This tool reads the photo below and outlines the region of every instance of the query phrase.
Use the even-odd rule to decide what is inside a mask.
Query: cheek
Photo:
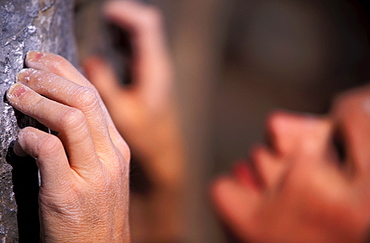
[[[348,196],[345,192],[345,186],[338,181],[337,178],[329,173],[322,174],[317,172],[315,175],[310,176],[302,174],[300,178],[296,178],[295,183],[291,183],[290,190],[285,191],[285,198],[289,203],[290,207],[295,209],[300,217],[305,221],[314,225],[326,225],[335,224],[336,220],[348,203]]]
[[[255,220],[253,219],[255,214],[256,214],[255,210],[258,204],[259,198],[257,193],[249,190],[241,185],[231,178],[226,177],[222,177],[217,179],[212,185],[211,190],[211,198],[215,207],[216,212],[231,230],[241,237],[245,239],[245,235],[251,235],[248,233],[253,231],[254,225]]]
[[[307,189],[312,193],[303,196],[306,200],[304,201],[303,210],[304,214],[303,215],[310,225],[315,225],[316,228],[323,232],[333,233],[334,234],[327,237],[336,237],[344,242],[354,242],[351,238],[356,235],[360,228],[358,224],[358,215],[356,215],[358,211],[357,206],[352,197],[352,194],[345,190],[346,186],[344,185],[333,183],[326,183],[326,185],[312,183],[313,185]]]

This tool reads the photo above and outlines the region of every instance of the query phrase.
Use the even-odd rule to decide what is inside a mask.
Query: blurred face
[[[231,175],[224,176],[217,178],[212,187],[212,197],[218,213],[236,235],[243,241],[260,242],[362,242],[370,223],[370,88],[366,87],[344,94],[335,102],[331,114],[324,117],[305,116],[280,112],[271,115],[267,122],[268,144],[258,144],[252,150],[249,158],[236,164]]]

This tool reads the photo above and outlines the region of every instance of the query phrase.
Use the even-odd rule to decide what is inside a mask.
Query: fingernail
[[[26,61],[32,62],[36,62],[41,59],[44,55],[44,53],[43,52],[35,51],[29,51],[26,56]]]
[[[25,86],[19,83],[14,83],[9,89],[7,93],[7,96],[8,100],[12,100],[14,98],[18,98],[26,92],[27,90]]]
[[[28,69],[23,69],[17,74],[16,79],[17,82],[28,83],[30,79],[30,75],[36,70],[32,69],[26,68]]]

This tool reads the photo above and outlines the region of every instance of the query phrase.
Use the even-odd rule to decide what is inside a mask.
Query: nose
[[[281,111],[275,111],[268,117],[266,126],[267,128],[267,136],[268,142],[272,150],[278,155],[284,156],[293,152],[297,148],[298,144],[302,144],[303,142],[307,144],[313,139],[314,140],[319,137],[329,134],[328,126],[322,126],[325,124],[324,119],[316,116],[305,114],[301,114],[289,112]]]
[[[266,139],[268,144],[273,151],[279,155],[283,155],[287,153],[292,149],[292,145],[288,139],[287,139],[290,135],[296,129],[291,125],[295,125],[294,117],[290,114],[286,112],[279,111],[275,111],[267,117],[266,132]]]

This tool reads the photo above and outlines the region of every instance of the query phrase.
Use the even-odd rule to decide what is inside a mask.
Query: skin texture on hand
[[[92,57],[83,61],[83,67],[88,78],[95,86],[101,95],[119,131],[126,140],[149,180],[151,189],[149,193],[142,195],[135,193],[131,193],[131,224],[133,242],[174,242],[181,241],[182,235],[182,216],[184,185],[184,151],[180,132],[180,128],[173,89],[173,76],[171,64],[165,40],[164,29],[160,12],[153,6],[140,4],[134,1],[108,1],[104,8],[106,18],[128,33],[132,48],[131,72],[132,76],[132,83],[127,88],[121,85],[114,71],[108,63],[100,57]]]
[[[70,63],[61,57],[53,54],[31,51],[26,58],[26,64],[28,68],[21,71],[17,78],[17,82],[8,90],[7,97],[14,108],[34,118],[54,131],[59,132],[57,136],[43,132],[31,127],[27,127],[21,130],[15,148],[15,153],[21,155],[25,153],[35,157],[41,174],[41,185],[39,195],[39,201],[41,228],[41,239],[45,242],[130,242],[128,219],[128,176],[130,153],[128,147],[115,128],[113,123],[96,90]]]
[[[252,151],[249,159],[236,167],[232,175],[222,176],[215,181],[212,188],[212,197],[214,201],[216,210],[221,217],[243,242],[365,242],[366,233],[370,224],[370,191],[369,187],[370,179],[370,155],[369,151],[370,141],[370,114],[368,106],[370,99],[369,86],[341,95],[335,102],[331,113],[326,116],[312,116],[281,112],[277,112],[270,116],[267,123],[269,143],[257,145]]]

